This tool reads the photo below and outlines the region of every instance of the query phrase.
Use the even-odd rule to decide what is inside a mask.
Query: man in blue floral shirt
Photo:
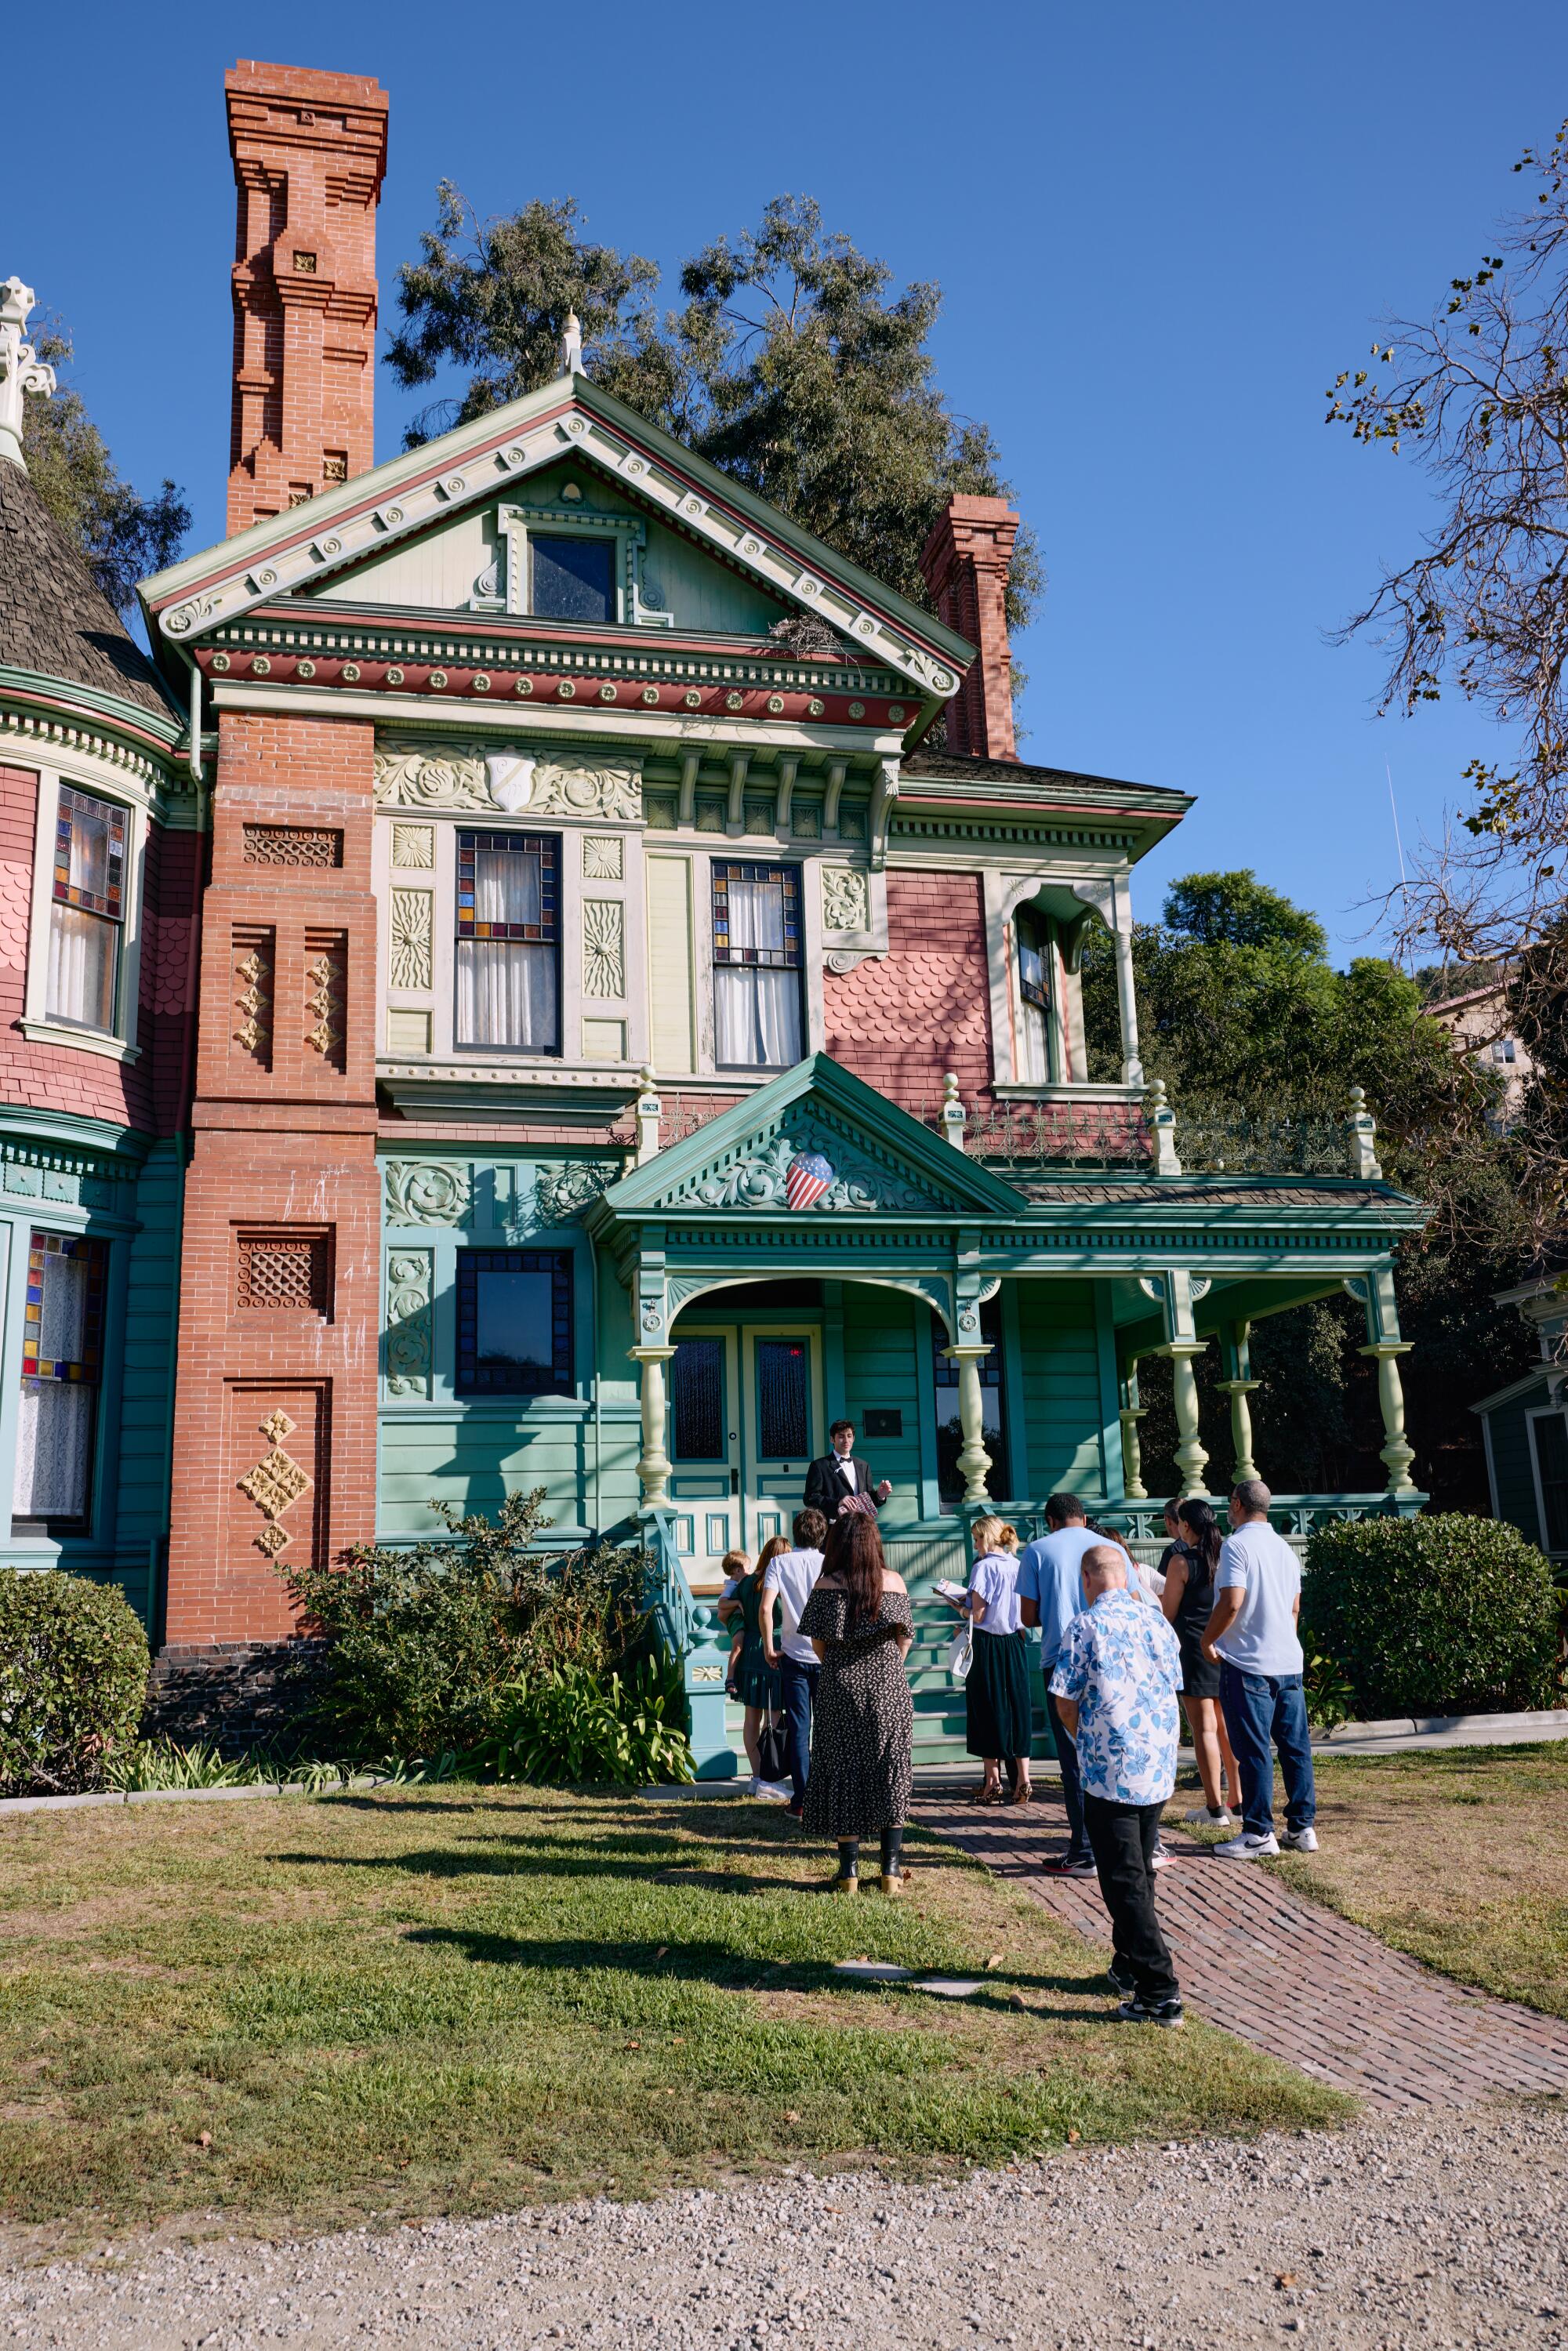
[[[1081,1567],[1087,1606],[1068,1626],[1049,1686],[1066,1729],[1075,1741],[1085,1822],[1103,1896],[1113,1923],[1112,1982],[1126,1995],[1118,2012],[1124,2020],[1178,2025],[1184,2013],[1172,1959],[1156,1918],[1153,1863],[1161,1813],[1175,1788],[1182,1675],[1177,1640],[1162,1613],[1137,1601],[1127,1589],[1125,1558],[1118,1547],[1101,1543],[1084,1552]]]

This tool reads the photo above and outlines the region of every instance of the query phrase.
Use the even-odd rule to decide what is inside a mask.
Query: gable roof
[[[860,659],[888,664],[925,693],[946,699],[975,656],[974,648],[930,614],[885,586],[583,376],[564,377],[191,558],[141,584],[152,640],[165,664],[205,632],[309,581],[312,585],[425,528],[434,517],[480,504],[564,455],[600,468],[648,509],[796,609],[820,615],[846,637]]]
[[[1016,1217],[1020,1201],[1011,1186],[861,1081],[826,1054],[819,1053],[781,1075],[609,1187],[602,1204],[612,1214],[641,1217],[684,1213],[789,1214],[779,1193],[786,1162],[794,1150],[823,1150],[840,1181],[808,1215],[852,1211],[925,1217]]]
[[[0,461],[0,664],[87,688],[135,705],[166,721],[179,715],[158,675],[97,586],[78,552],[52,516],[27,475],[15,463]]]

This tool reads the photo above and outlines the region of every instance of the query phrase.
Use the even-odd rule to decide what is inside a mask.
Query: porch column
[[[1207,1342],[1197,1337],[1192,1306],[1210,1287],[1209,1278],[1191,1275],[1186,1268],[1173,1268],[1157,1277],[1144,1279],[1139,1285],[1161,1304],[1167,1340],[1160,1351],[1172,1364],[1173,1402],[1178,1437],[1174,1454],[1179,1475],[1178,1499],[1207,1496],[1203,1474],[1208,1457],[1200,1440],[1196,1360],[1205,1353]]]
[[[1260,1384],[1250,1375],[1249,1322],[1228,1324],[1221,1341],[1226,1377],[1218,1384],[1229,1396],[1233,1450],[1232,1483],[1260,1477],[1253,1455],[1253,1437],[1249,1398]]]
[[[666,1451],[667,1403],[664,1366],[676,1352],[672,1345],[636,1347],[628,1353],[640,1367],[640,1390],[642,1452],[637,1467],[642,1490],[642,1507],[651,1510],[668,1504],[668,1482],[672,1466]]]
[[[956,1464],[965,1480],[964,1505],[982,1506],[989,1499],[987,1479],[993,1462],[985,1448],[983,1393],[979,1365],[992,1351],[989,1345],[962,1344],[944,1349],[945,1359],[957,1365],[959,1415],[962,1443]]]
[[[1346,1291],[1364,1306],[1368,1343],[1357,1351],[1376,1364],[1380,1408],[1386,1439],[1379,1454],[1389,1472],[1385,1491],[1397,1499],[1417,1491],[1409,1472],[1416,1454],[1406,1435],[1405,1403],[1397,1360],[1411,1348],[1400,1334],[1391,1265],[1345,1281]]]
[[[1119,1384],[1120,1395],[1118,1416],[1120,1421],[1124,1474],[1124,1499],[1133,1501],[1147,1499],[1147,1491],[1142,1481],[1140,1441],[1138,1425],[1146,1411],[1140,1405],[1136,1361],[1129,1365]]]
[[[1124,1084],[1141,1085],[1145,1081],[1141,1060],[1134,975],[1132,931],[1118,924],[1113,932],[1122,1052],[1122,1078]]]

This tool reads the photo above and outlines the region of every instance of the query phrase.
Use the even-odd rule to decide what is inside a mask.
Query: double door
[[[727,1552],[742,1549],[751,1559],[771,1534],[789,1534],[791,1520],[802,1505],[806,1469],[811,1458],[824,1450],[820,1331],[797,1322],[774,1319],[742,1323],[684,1322],[670,1367],[670,1489],[679,1550],[696,1590],[716,1588]]]

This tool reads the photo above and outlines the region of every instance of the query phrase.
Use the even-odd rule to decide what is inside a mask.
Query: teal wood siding
[[[596,1266],[578,1218],[555,1219],[540,1199],[540,1184],[570,1162],[414,1148],[383,1163],[383,1167],[425,1166],[454,1176],[461,1212],[443,1222],[394,1222],[400,1198],[419,1208],[421,1189],[388,1179],[383,1188],[383,1280],[389,1298],[412,1267],[428,1288],[428,1346],[392,1350],[392,1323],[383,1340],[378,1481],[378,1534],[385,1541],[408,1541],[441,1532],[432,1500],[493,1516],[506,1492],[543,1487],[558,1539],[580,1541],[585,1530],[622,1525],[637,1507],[640,1439],[635,1369],[625,1358],[632,1339],[625,1294],[611,1268]],[[456,1293],[458,1256],[465,1248],[565,1250],[572,1261],[574,1377],[570,1395],[470,1398],[456,1394]]]
[[[857,1425],[857,1449],[879,1476],[888,1478],[897,1499],[918,1512],[921,1505],[920,1386],[916,1351],[919,1345],[929,1347],[930,1310],[905,1292],[850,1281],[842,1287],[844,1415]],[[866,1408],[890,1408],[902,1414],[902,1436],[897,1438],[873,1438],[862,1434]]]
[[[1549,1403],[1545,1380],[1486,1416],[1499,1517],[1518,1528],[1531,1542],[1540,1545],[1542,1538],[1527,1418],[1529,1412]]]
[[[120,1405],[120,1443],[113,1541],[116,1576],[154,1635],[160,1630],[162,1566],[168,1527],[184,1156],[183,1140],[176,1138],[154,1144],[136,1186],[139,1229],[128,1243]]]
[[[1040,1279],[1017,1282],[1028,1495],[1038,1499],[1057,1489],[1071,1489],[1086,1496],[1104,1496],[1107,1480],[1101,1357],[1092,1283]]]

